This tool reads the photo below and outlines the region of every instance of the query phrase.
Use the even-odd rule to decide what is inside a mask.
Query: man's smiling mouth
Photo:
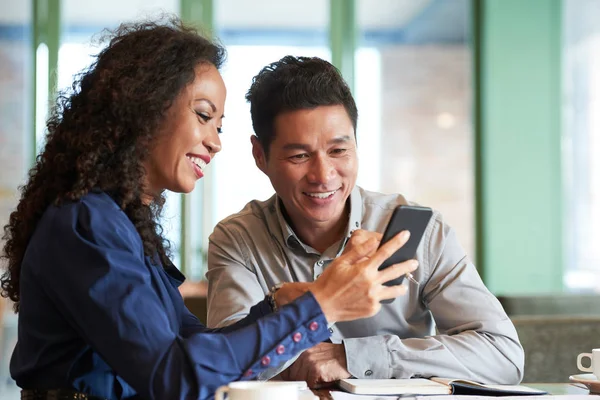
[[[339,189],[334,189],[336,190],[325,192],[302,192],[307,196],[321,199],[325,199],[330,197],[334,195]]]

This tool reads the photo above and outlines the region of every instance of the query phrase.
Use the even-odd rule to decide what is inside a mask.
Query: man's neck
[[[295,223],[282,207],[283,214],[298,238],[304,243],[312,247],[320,253],[324,253],[330,246],[337,242],[345,236],[349,219],[350,205],[348,200],[341,218],[333,224],[330,223],[326,224],[306,224],[306,221],[302,221],[302,224]]]

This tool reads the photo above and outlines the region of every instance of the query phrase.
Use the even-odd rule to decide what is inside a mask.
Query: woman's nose
[[[218,134],[216,128],[213,134],[208,135],[204,141],[204,146],[208,149],[210,153],[215,154],[221,151],[221,142]]]

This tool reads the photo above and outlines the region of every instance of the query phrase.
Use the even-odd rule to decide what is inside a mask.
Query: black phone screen
[[[379,270],[384,269],[394,264],[400,263],[414,258],[423,235],[432,215],[432,211],[430,208],[422,207],[401,205],[396,207],[385,230],[380,246],[402,231],[407,229],[410,233],[410,237],[407,243],[380,265]],[[386,286],[398,285],[402,283],[404,276],[399,278],[385,283]]]

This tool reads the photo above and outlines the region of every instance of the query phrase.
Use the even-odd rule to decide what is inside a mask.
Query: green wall
[[[476,150],[478,206],[479,262],[486,284],[495,294],[538,293],[562,290],[563,261],[562,246],[562,192],[560,155],[561,127],[561,0],[474,0],[474,45],[476,92],[475,99],[481,102],[475,106]]]

